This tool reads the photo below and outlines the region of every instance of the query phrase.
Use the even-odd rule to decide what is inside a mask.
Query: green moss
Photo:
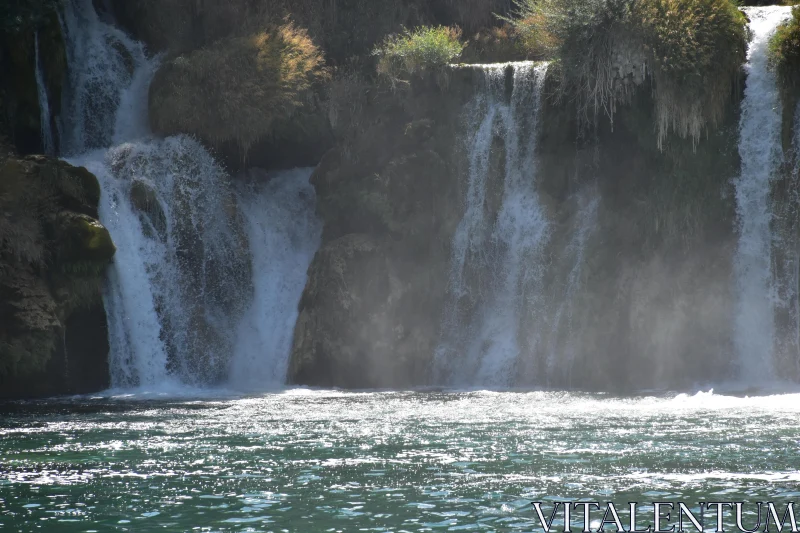
[[[783,138],[784,148],[790,148],[794,121],[794,111],[800,96],[800,5],[792,8],[792,19],[779,26],[769,43],[769,54],[770,62],[777,72],[783,102],[784,119]]]
[[[405,30],[402,34],[390,36],[372,52],[379,58],[377,67],[378,73],[394,81],[405,79],[416,74],[422,74],[433,71],[453,62],[460,57],[465,45],[460,41],[461,33],[460,29],[440,26],[438,27],[422,27],[411,30]]]
[[[107,229],[96,220],[86,215],[68,211],[59,213],[56,236],[59,248],[59,263],[63,270],[87,270],[80,265],[87,263],[93,263],[97,264],[96,272],[101,270],[114,256],[116,248]]]

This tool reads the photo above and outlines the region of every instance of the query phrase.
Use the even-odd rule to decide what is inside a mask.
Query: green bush
[[[460,29],[451,27],[438,26],[436,27],[421,27],[414,30],[406,30],[399,35],[388,36],[383,43],[375,49],[374,54],[379,58],[377,67],[378,73],[394,80],[399,80],[415,74],[423,75],[427,71],[438,69],[459,58],[464,48],[464,44],[460,41],[461,33]]]
[[[562,90],[572,96],[577,103],[580,118],[593,124],[602,112],[613,118],[617,105],[627,103],[635,87],[643,85],[648,77],[652,84],[659,148],[670,131],[697,141],[708,126],[717,124],[732,93],[733,84],[745,59],[747,38],[746,19],[731,0],[519,0],[515,25],[531,41],[550,51],[552,58],[558,61],[563,81]]]
[[[154,78],[150,92],[150,122],[156,132],[167,135],[182,133],[192,134],[214,145],[234,140],[245,153],[259,139],[272,136],[277,123],[290,117],[305,104],[315,83],[327,77],[322,55],[305,31],[290,24],[285,25],[248,36],[225,39],[164,64]]]
[[[800,6],[795,6],[792,11],[792,18],[787,22],[779,27],[769,43],[770,60],[776,69],[779,77],[785,88],[800,86]]]

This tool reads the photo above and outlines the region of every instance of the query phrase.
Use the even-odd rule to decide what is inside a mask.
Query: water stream
[[[148,57],[142,45],[98,18],[90,0],[69,0],[63,19],[71,75],[62,117],[63,145],[70,163],[85,166],[99,178],[102,190],[100,216],[118,247],[104,299],[109,325],[111,375],[113,387],[177,387],[230,383],[255,388],[273,387],[284,383],[297,305],[305,283],[305,274],[319,242],[313,190],[308,183],[310,171],[291,171],[272,178],[266,186],[254,186],[244,192],[198,141],[182,136],[159,139],[150,135],[147,119],[147,94],[159,57]]]

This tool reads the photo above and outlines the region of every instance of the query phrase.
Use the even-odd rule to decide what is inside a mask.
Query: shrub
[[[628,102],[634,88],[649,78],[652,83],[659,148],[670,131],[697,141],[708,124],[717,125],[732,93],[732,85],[745,59],[747,34],[745,17],[730,0],[519,0],[515,25],[533,41],[541,42],[543,48],[551,48],[553,57],[558,60],[563,79],[563,90],[576,98],[580,117],[592,123],[602,111],[612,118],[618,104]]]
[[[179,57],[163,65],[154,78],[150,92],[150,121],[154,130],[163,134],[189,133],[215,145],[228,141],[236,141],[244,153],[259,139],[273,135],[275,123],[293,115],[310,96],[312,87],[326,76],[322,55],[305,31],[290,24],[284,25],[248,36],[224,39],[185,56]]]
[[[732,82],[738,75],[746,55],[746,18],[729,0],[659,0],[640,3],[636,12],[636,21],[642,29],[648,53],[648,62],[654,85],[659,146],[670,130],[685,138],[690,137],[696,141],[708,124],[718,125],[732,92]]]
[[[800,6],[795,6],[792,11],[792,18],[780,26],[770,41],[769,46],[770,61],[774,66],[784,87],[788,88],[800,86]]]
[[[388,36],[383,43],[375,49],[374,54],[379,58],[377,69],[380,74],[386,76],[392,80],[399,80],[414,74],[423,74],[427,71],[438,69],[460,57],[464,47],[460,40],[461,34],[460,28],[439,26],[437,27],[421,27],[412,31],[406,30],[399,35]]]

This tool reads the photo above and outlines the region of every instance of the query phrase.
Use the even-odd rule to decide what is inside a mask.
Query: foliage
[[[416,74],[423,74],[427,71],[438,69],[459,58],[464,48],[464,44],[460,41],[461,31],[455,27],[435,26],[437,27],[420,27],[413,30],[406,29],[401,34],[388,36],[382,44],[375,49],[373,53],[379,58],[377,69],[379,73],[393,80],[398,80]]]
[[[575,99],[581,119],[587,123],[595,123],[601,112],[613,118],[617,105],[629,102],[633,89],[649,78],[652,82],[659,148],[670,131],[683,138],[690,137],[696,142],[708,125],[717,125],[732,93],[732,85],[745,58],[747,34],[745,17],[730,0],[517,0],[518,11],[514,23],[531,43],[536,43],[558,60],[563,79],[563,91]]]
[[[150,120],[154,129],[163,134],[185,133],[192,134],[216,145],[228,141],[236,141],[245,153],[259,139],[273,134],[276,121],[286,119],[303,105],[315,83],[327,77],[322,55],[305,31],[289,23],[246,36],[224,39],[190,54],[176,58],[163,66],[154,78],[150,93]]]
[[[774,66],[785,88],[800,86],[800,5],[792,8],[792,18],[780,26],[770,41],[769,46],[770,61]]]

